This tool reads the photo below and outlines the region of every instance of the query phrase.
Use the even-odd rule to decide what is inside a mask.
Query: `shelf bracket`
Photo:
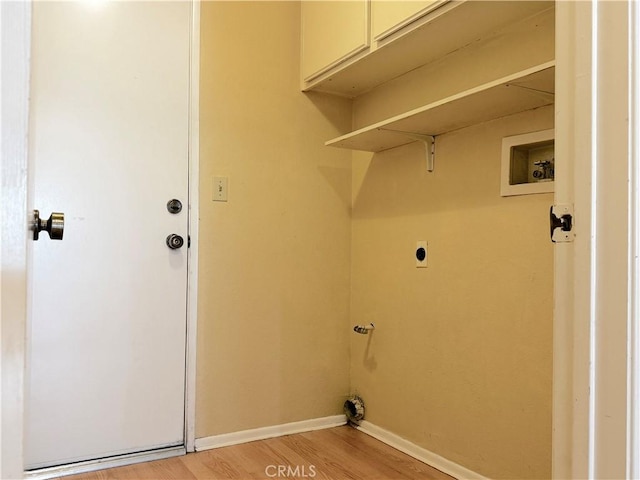
[[[378,128],[381,130],[399,134],[403,135],[414,140],[422,142],[425,148],[425,155],[427,170],[429,172],[434,172],[435,148],[435,136],[395,130],[382,128]]]
[[[533,88],[523,85],[515,83],[509,83],[504,86],[509,87],[516,87],[521,89],[526,90],[552,103],[555,101],[555,93],[538,89]]]
[[[409,137],[422,142],[425,148],[425,154],[427,170],[429,172],[434,172],[435,148],[435,137],[428,135],[421,135],[417,134],[415,135],[408,135]]]

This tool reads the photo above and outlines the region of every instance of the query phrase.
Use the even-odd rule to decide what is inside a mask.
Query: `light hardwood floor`
[[[432,479],[453,480],[453,478],[386,445],[354,428],[343,426],[238,445],[189,454],[185,456],[66,477],[65,480],[104,480],[108,479],[133,480],[195,479],[200,480],[252,479],[349,480],[421,480]]]

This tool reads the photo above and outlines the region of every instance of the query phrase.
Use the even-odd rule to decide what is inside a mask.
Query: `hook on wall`
[[[353,330],[357,333],[366,335],[367,334],[368,334],[370,330],[374,330],[376,326],[372,323],[368,324],[370,325],[358,325],[354,326]]]

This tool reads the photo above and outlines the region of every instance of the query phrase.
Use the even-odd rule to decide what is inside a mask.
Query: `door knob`
[[[184,239],[179,235],[175,234],[171,234],[167,236],[166,241],[167,246],[171,249],[178,249],[182,247],[184,243]]]
[[[51,240],[63,240],[64,224],[64,213],[54,212],[51,214],[48,220],[41,219],[38,210],[34,210],[34,220],[32,229],[33,231],[33,239],[37,241],[39,238],[39,233],[42,231],[47,231]]]

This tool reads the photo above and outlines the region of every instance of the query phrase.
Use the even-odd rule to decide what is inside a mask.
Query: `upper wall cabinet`
[[[304,91],[315,90],[350,97],[355,97],[383,83],[493,34],[508,25],[554,7],[554,1],[415,0],[374,0],[361,2],[323,1],[302,1],[302,62],[303,76],[302,87]],[[341,4],[357,4],[359,9],[352,5],[348,7]],[[360,36],[364,30],[366,39]]]
[[[441,0],[371,0],[371,22],[372,28],[371,32],[374,41],[380,41],[391,35],[445,2]]]
[[[301,6],[302,24],[302,74],[304,82],[311,82],[319,76],[340,64],[369,49],[369,0],[347,1],[303,1]]]

